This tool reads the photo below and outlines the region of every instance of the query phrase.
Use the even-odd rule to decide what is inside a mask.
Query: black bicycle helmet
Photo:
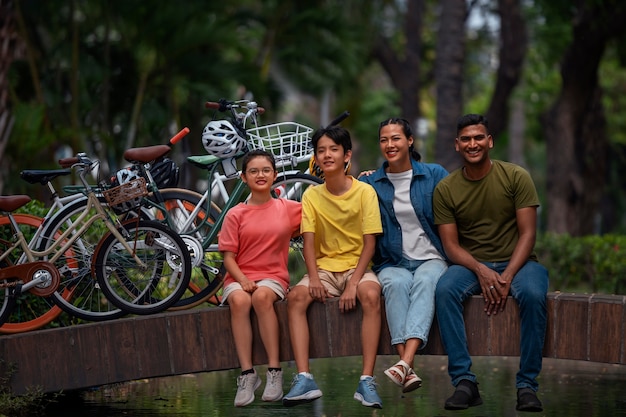
[[[179,176],[179,168],[175,162],[169,158],[162,158],[150,166],[149,171],[158,188],[170,188],[178,186]]]

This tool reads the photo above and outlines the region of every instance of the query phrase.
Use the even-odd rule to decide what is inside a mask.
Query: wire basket
[[[133,209],[140,205],[142,198],[148,194],[145,178],[139,177],[107,190],[103,190],[102,193],[108,204],[117,211],[125,212]]]
[[[301,162],[309,160],[312,155],[313,151],[310,139],[313,129],[309,127],[293,122],[282,122],[248,129],[249,144],[252,149],[263,149],[273,154],[276,160],[277,166],[292,165],[296,165]]]

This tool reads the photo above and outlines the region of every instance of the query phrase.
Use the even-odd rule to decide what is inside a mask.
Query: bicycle
[[[121,317],[127,313],[108,301],[94,278],[85,273],[84,279],[62,280],[58,289],[49,297],[41,297],[25,292],[16,298],[16,304],[10,317],[0,328],[0,333],[19,333],[38,329],[47,325],[60,316],[63,311],[75,318],[92,321],[103,321]],[[67,186],[63,188],[70,193],[60,197],[52,182],[57,178],[71,174],[71,169],[35,170],[23,170],[20,174],[22,179],[31,184],[40,184],[47,187],[50,195],[51,205],[43,218],[21,213],[13,213],[14,219],[28,239],[30,248],[42,251],[46,249],[46,242],[53,242],[52,237],[58,238],[61,234],[65,224],[69,225],[83,211],[87,199],[82,186]],[[178,182],[178,167],[170,160],[165,157],[150,167],[151,174],[160,187]],[[98,236],[94,237],[92,244],[88,244],[88,237],[92,234],[87,233],[75,244],[80,245],[80,253],[86,254],[95,248]],[[13,233],[8,216],[0,216],[0,235],[8,240]],[[167,142],[173,144],[190,131],[185,128]],[[105,198],[98,194],[101,203],[106,204]],[[144,212],[141,217],[150,218]],[[99,193],[100,188],[93,190]],[[25,262],[23,257],[19,262]]]
[[[223,112],[230,112],[230,118],[211,121],[203,131],[203,142],[207,155],[188,156],[187,160],[193,165],[206,171],[209,185],[203,194],[184,189],[159,189],[149,186],[151,192],[148,205],[154,209],[154,216],[182,235],[192,253],[192,261],[196,272],[192,274],[192,282],[188,291],[173,308],[177,309],[194,307],[212,298],[222,286],[223,277],[222,258],[217,246],[217,237],[227,211],[248,196],[235,161],[251,149],[263,148],[274,154],[280,172],[273,186],[275,197],[299,200],[308,186],[321,184],[322,180],[296,169],[299,163],[308,162],[312,155],[310,140],[311,128],[292,122],[286,122],[258,127],[256,116],[264,111],[254,102],[243,100],[233,102],[222,100],[218,102],[207,102],[205,106]],[[301,277],[304,271],[301,243],[294,239],[289,263],[293,281]],[[139,176],[143,176],[141,165],[149,160],[142,154],[159,148],[148,147],[125,151],[124,158],[139,170]],[[159,153],[152,153],[150,157],[156,157]],[[248,123],[254,127],[247,128]]]
[[[60,197],[51,182],[54,178],[71,174],[71,170],[52,170],[40,171],[32,170],[22,172],[21,177],[29,183],[41,183],[47,186],[51,194],[52,203],[44,218],[22,213],[13,213],[13,218],[25,236],[29,236],[28,245],[31,249],[36,249],[39,244],[42,231],[54,214],[66,205],[83,195],[71,195]],[[50,299],[37,296],[32,296],[34,303],[27,299],[17,300],[13,313],[15,320],[11,320],[0,327],[0,333],[18,333],[37,329],[46,325],[57,318],[63,311]],[[0,215],[0,239],[10,239],[13,233],[9,217]],[[68,297],[70,292],[65,292],[62,297]],[[24,262],[24,256],[20,262]],[[26,293],[23,297],[29,297]]]
[[[190,258],[180,237],[158,222],[142,220],[138,218],[123,223],[112,218],[87,182],[86,176],[95,163],[82,154],[62,162],[68,167],[77,168],[80,179],[86,191],[87,203],[77,221],[70,224],[64,232],[42,236],[41,241],[45,243],[45,250],[32,250],[12,213],[30,201],[30,197],[22,195],[0,198],[0,207],[10,222],[14,235],[11,240],[1,239],[2,249],[0,256],[0,286],[2,299],[0,305],[0,325],[8,318],[15,304],[16,297],[25,291],[47,298],[54,293],[62,280],[79,280],[85,277],[85,271],[91,271],[109,300],[113,299],[120,309],[139,314],[149,314],[165,309],[175,302],[187,285],[190,275]],[[85,236],[92,231],[101,237],[95,250],[84,252]],[[165,286],[162,282],[163,274],[170,274]],[[91,263],[92,253],[95,261]]]

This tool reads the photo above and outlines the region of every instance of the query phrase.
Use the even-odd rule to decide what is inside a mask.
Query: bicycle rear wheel
[[[94,253],[95,260],[93,266],[98,284],[107,298],[120,309],[129,313],[143,315],[161,312],[173,305],[188,288],[191,272],[191,261],[190,256],[181,237],[163,224],[156,221],[132,220],[125,223],[118,230],[133,252],[129,253],[112,233],[107,233],[102,239]],[[137,262],[137,257],[142,263]]]
[[[292,173],[288,174],[280,175],[274,183],[272,187],[273,193],[277,198],[288,198],[288,199],[301,202],[303,194],[310,187],[324,183],[320,178],[311,175],[300,173]],[[303,239],[299,236],[291,239],[288,260],[288,268],[290,276],[290,284],[295,285],[303,276],[307,272],[303,254]]]
[[[15,298],[12,293],[13,289],[9,288],[2,288],[0,292],[0,326],[3,326],[4,324],[9,318],[15,307]]]
[[[159,192],[165,212],[159,210],[155,211],[155,217],[165,223],[182,237],[191,256],[191,261],[193,266],[189,285],[182,297],[169,309],[176,310],[192,308],[208,300],[216,294],[222,286],[224,273],[223,262],[223,257],[217,249],[216,242],[205,242],[205,238],[213,227],[216,219],[219,215],[210,205],[210,199],[203,199],[203,195],[186,189],[164,189]],[[152,201],[156,197],[151,197]]]
[[[4,323],[0,326],[0,333],[10,334],[26,332],[44,327],[60,316],[62,311],[53,301],[50,297],[42,297],[28,292],[15,296],[8,280],[2,280],[0,288],[0,323]],[[29,243],[44,219],[27,214],[13,213],[13,216],[25,237]],[[7,216],[1,216],[0,221],[0,253],[4,253],[9,245],[14,233]],[[9,258],[4,260],[0,268],[15,264],[23,253],[22,249],[17,249]]]

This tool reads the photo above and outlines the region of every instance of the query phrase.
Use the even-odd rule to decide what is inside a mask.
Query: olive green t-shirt
[[[465,178],[460,168],[439,182],[435,190],[433,201],[435,225],[456,223],[458,231],[460,246],[467,250],[476,260],[483,262],[500,262],[510,260],[519,237],[516,219],[516,210],[524,207],[539,206],[539,199],[533,182],[528,172],[518,165],[493,159],[492,169],[484,178],[474,181]],[[536,260],[534,252],[530,258]]]

